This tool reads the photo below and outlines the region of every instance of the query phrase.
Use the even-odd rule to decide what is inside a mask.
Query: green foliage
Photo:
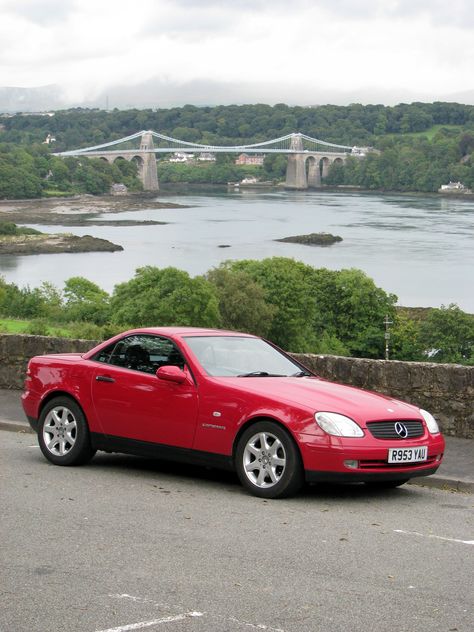
[[[385,292],[360,270],[340,270],[316,269],[291,259],[277,257],[263,260],[229,261],[208,272],[206,277],[191,278],[187,273],[171,267],[163,269],[149,266],[137,270],[134,278],[115,287],[112,297],[95,284],[82,277],[67,279],[63,293],[47,282],[39,288],[19,287],[0,278],[0,329],[15,332],[26,332],[41,335],[60,335],[96,340],[106,339],[128,327],[178,325],[190,326],[221,327],[263,335],[289,351],[381,358],[384,353],[384,319],[387,314],[394,323],[390,343],[392,359],[474,364],[474,315],[467,314],[454,304],[440,309],[412,310],[394,308],[396,297]]]
[[[339,271],[322,269],[314,271],[313,288],[317,310],[315,325],[318,336],[329,335],[338,339],[351,356],[382,358],[384,348],[383,321],[386,315],[393,319],[397,297],[376,286],[373,280],[360,270],[354,269],[344,269]]]
[[[38,318],[31,321],[27,328],[25,333],[32,335],[48,336],[49,332],[49,327],[47,321],[43,319]]]
[[[28,286],[21,288],[14,284],[7,284],[4,279],[0,276],[0,315],[9,317],[33,319],[44,316],[46,309],[44,296],[39,288],[29,288]]]
[[[105,193],[112,182],[122,182],[131,190],[141,190],[135,164],[119,159],[112,165],[98,159],[54,157],[43,142],[49,132],[56,137],[53,152],[79,148],[117,139],[143,129],[152,129],[183,140],[213,145],[240,145],[259,142],[297,131],[337,144],[367,146],[372,145],[384,151],[380,156],[373,155],[364,160],[351,159],[342,167],[336,164],[327,180],[327,184],[347,184],[366,188],[405,191],[436,191],[441,184],[453,179],[460,180],[467,186],[474,187],[474,106],[451,103],[406,103],[393,106],[352,104],[348,106],[327,105],[315,107],[258,104],[237,106],[197,107],[189,105],[179,108],[148,110],[105,111],[76,108],[57,112],[51,117],[17,115],[4,119],[0,139],[0,198],[39,197],[47,190],[49,195],[55,192],[86,193]],[[235,156],[219,154],[215,164],[186,165],[159,162],[159,177],[162,182],[190,182],[223,183],[247,176],[232,163]],[[286,168],[286,157],[269,153],[258,173],[266,179],[282,179]]]
[[[228,269],[232,271],[244,272],[265,289],[267,301],[274,306],[275,311],[268,335],[270,339],[283,348],[289,351],[296,352],[312,351],[316,349],[317,341],[313,325],[316,313],[314,299],[309,291],[310,287],[310,280],[313,270],[311,266],[282,257],[273,257],[262,261],[244,260],[227,263]]]
[[[18,227],[14,222],[8,222],[0,221],[0,236],[6,236],[29,235],[34,235],[41,234],[41,232],[35,229],[24,227]]]
[[[202,277],[191,278],[186,272],[170,267],[162,269],[150,266],[137,269],[134,279],[116,286],[111,300],[112,314],[112,323],[117,324],[137,326],[182,325],[212,327],[218,326],[220,322],[217,293],[213,285]]]
[[[463,312],[458,306],[452,304],[447,307],[443,306],[439,309],[432,309],[421,325],[420,338],[423,349],[428,353],[430,361],[449,363],[474,364],[474,315]]]
[[[264,175],[261,167],[251,165],[245,166],[235,165],[233,159],[230,161],[223,161],[196,163],[175,163],[164,161],[160,161],[157,168],[159,181],[162,183],[184,182],[196,184],[226,184],[231,181],[237,181],[249,176],[259,177]],[[218,154],[221,158],[225,154]]]
[[[0,199],[34,198],[41,197],[46,191],[48,196],[64,193],[86,193],[99,194],[108,192],[112,183],[122,182],[132,191],[141,190],[142,186],[137,176],[137,168],[136,163],[118,159],[113,165],[99,159],[77,158],[71,157],[64,159],[51,155],[49,148],[43,145],[36,145],[21,147],[10,144],[0,144]]]
[[[267,301],[275,307],[275,313],[267,336],[285,349],[296,352],[332,353],[345,355],[350,354],[365,357],[382,357],[384,348],[383,323],[385,315],[393,315],[396,296],[387,294],[360,270],[331,271],[326,269],[315,269],[308,265],[289,259],[276,257],[259,261],[250,260],[225,263],[228,270],[245,272],[265,289]]]
[[[423,347],[420,338],[420,322],[403,313],[397,313],[395,318],[393,327],[390,333],[390,358],[395,360],[416,361],[421,361],[427,358],[423,352]]]
[[[274,315],[276,311],[276,307],[266,301],[266,293],[263,287],[253,280],[250,275],[242,271],[229,269],[225,263],[210,271],[205,277],[215,286],[218,297],[222,328],[252,333],[262,336],[267,336],[271,328]]]
[[[64,305],[64,318],[68,321],[77,321],[81,322],[85,321],[97,325],[103,325],[110,320],[110,298],[108,294],[94,283],[82,277],[72,277],[65,282],[64,291],[65,304]]]
[[[42,186],[42,181],[35,168],[33,156],[25,148],[17,147],[10,145],[0,144],[0,198],[12,199],[15,198],[35,198],[41,196]]]

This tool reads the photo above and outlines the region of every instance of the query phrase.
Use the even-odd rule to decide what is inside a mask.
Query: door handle
[[[101,375],[97,375],[95,379],[96,379],[96,381],[103,382],[114,383],[115,382],[114,378],[107,376]]]

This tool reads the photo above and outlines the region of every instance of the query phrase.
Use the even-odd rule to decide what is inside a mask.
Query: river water
[[[290,257],[316,267],[362,269],[382,288],[397,295],[399,304],[409,306],[438,306],[453,303],[474,314],[474,201],[436,196],[366,194],[361,193],[268,191],[216,192],[190,190],[187,194],[160,195],[159,200],[185,205],[189,208],[155,209],[151,200],[148,209],[102,215],[103,220],[156,220],[169,222],[165,225],[65,227],[51,226],[33,226],[45,232],[69,232],[105,238],[124,247],[124,252],[0,257],[0,274],[8,281],[23,285],[37,286],[47,280],[59,287],[71,276],[84,276],[110,292],[116,283],[131,279],[137,267],[148,265],[163,267],[174,266],[198,276],[226,259],[261,258],[276,256]],[[328,247],[316,247],[273,241],[279,238],[313,232],[328,232],[342,237],[343,241]]]

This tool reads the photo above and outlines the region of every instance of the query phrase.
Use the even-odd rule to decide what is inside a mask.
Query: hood
[[[363,426],[366,421],[374,421],[398,419],[423,419],[417,407],[378,393],[367,391],[354,387],[330,382],[314,377],[287,377],[283,378],[261,377],[233,378],[233,386],[240,390],[291,405],[307,409],[312,415],[316,412],[334,412],[348,416]]]

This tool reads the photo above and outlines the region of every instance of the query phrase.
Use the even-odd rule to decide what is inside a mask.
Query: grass
[[[445,129],[451,131],[458,132],[463,129],[463,125],[438,124],[434,125],[426,130],[419,132],[414,132],[402,134],[391,134],[391,136],[396,137],[401,137],[399,136],[417,138],[424,137],[431,141],[432,141],[434,137],[440,130]]]
[[[39,325],[38,321],[32,320],[6,319],[0,319],[0,333],[15,334],[26,334],[34,332]],[[41,329],[45,329],[46,335],[61,337],[72,337],[72,332],[66,327],[44,323],[41,320]]]
[[[73,196],[76,193],[73,191],[60,191],[52,189],[45,189],[42,193],[42,197],[51,198],[64,198]]]

